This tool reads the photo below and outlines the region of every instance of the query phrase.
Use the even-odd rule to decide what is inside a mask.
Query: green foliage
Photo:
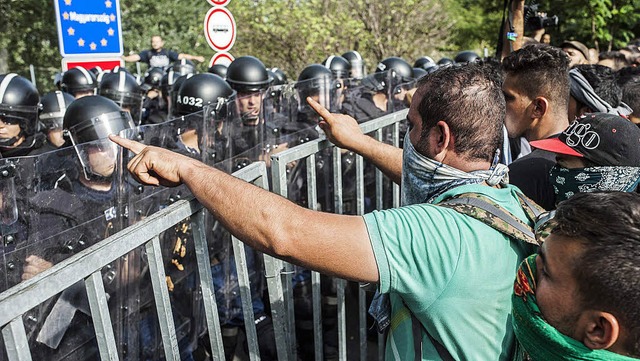
[[[411,62],[420,56],[451,57],[460,50],[473,50],[481,54],[485,46],[493,54],[498,38],[503,0],[352,0],[348,1],[324,0],[232,0],[228,6],[238,25],[237,41],[231,52],[234,56],[251,55],[259,57],[268,66],[279,66],[293,79],[308,64],[322,62],[327,56],[353,50],[361,52],[370,71],[380,59],[390,56],[400,56]],[[53,88],[52,77],[59,70],[61,58],[58,51],[53,0],[2,0],[0,7],[0,72],[15,71],[29,78],[29,64],[35,65],[38,87],[42,92]],[[210,6],[205,0],[121,0],[123,36],[125,55],[149,48],[150,37],[159,33],[165,40],[165,47],[186,53],[204,56],[208,60],[198,68],[205,72],[209,58],[215,54],[208,46],[203,33],[203,20]],[[556,45],[564,39],[575,39],[602,50],[621,48],[640,34],[640,0],[538,0],[540,10],[561,17],[560,29],[551,29]],[[128,64],[131,70],[135,70],[135,64]]]

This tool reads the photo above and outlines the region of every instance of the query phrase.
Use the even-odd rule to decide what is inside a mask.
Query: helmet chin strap
[[[84,177],[87,181],[94,183],[111,183],[113,179],[113,172],[111,175],[107,176],[99,175],[92,172],[91,171],[88,167],[83,167],[83,171]]]
[[[21,138],[18,135],[17,137],[7,138],[0,138],[0,147],[6,148],[11,147]]]

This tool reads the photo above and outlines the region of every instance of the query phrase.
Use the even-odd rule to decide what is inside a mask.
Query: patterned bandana
[[[417,152],[409,139],[409,131],[406,132],[404,143],[401,195],[401,202],[402,206],[424,203],[430,203],[441,194],[448,190],[458,186],[486,182],[491,186],[508,183],[508,170],[507,166],[497,163],[497,156],[491,169],[474,171],[468,173],[449,166],[429,158]]]
[[[630,192],[634,191],[640,180],[640,167],[608,166],[600,166],[583,168],[569,169],[555,165],[550,172],[550,176],[556,197],[556,204],[569,198],[576,193],[602,191],[617,191]]]
[[[565,361],[594,361],[598,360],[609,361],[630,361],[635,359],[604,350],[591,350],[582,343],[563,334],[546,322],[537,304],[536,294],[536,259],[537,255],[534,254],[523,261],[518,269],[512,297],[512,319],[514,331],[518,342],[516,353],[514,360],[536,360],[544,361],[548,360]]]

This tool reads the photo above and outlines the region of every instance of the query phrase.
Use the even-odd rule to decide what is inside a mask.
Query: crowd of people
[[[261,251],[298,265],[293,281],[299,359],[312,359],[314,338],[309,269],[323,273],[324,358],[337,358],[336,295],[334,277],[377,285],[369,311],[378,331],[386,334],[386,360],[628,360],[640,358],[640,317],[636,316],[640,290],[635,274],[640,253],[640,196],[635,192],[640,181],[640,67],[633,66],[640,55],[640,44],[632,43],[621,52],[603,52],[596,61],[583,43],[568,40],[558,47],[532,41],[501,59],[483,59],[472,51],[461,51],[454,59],[421,57],[412,65],[400,57],[382,59],[371,74],[357,50],[330,56],[320,63],[309,65],[291,82],[280,68],[270,68],[253,56],[238,57],[229,66],[215,65],[199,75],[192,60],[203,61],[201,57],[164,50],[161,36],[152,37],[152,49],[124,59],[149,63],[144,79],[137,79],[125,69],[72,68],[56,80],[54,91],[41,95],[28,80],[14,73],[0,75],[0,133],[3,258],[0,291],[32,277],[191,193],[211,212],[205,225],[225,354],[230,361],[238,348],[245,323],[230,235],[246,243],[254,315],[261,359],[276,360],[277,356]],[[335,206],[331,153],[318,153],[316,161],[318,209],[311,209],[304,161],[287,165],[288,199],[236,179],[229,174],[255,161],[266,161],[273,154],[323,136],[340,148],[343,177],[354,177],[354,156],[366,159],[365,178],[371,181],[375,167],[401,187],[401,207],[376,209],[372,182],[365,181],[365,216],[356,215],[355,182],[345,181],[343,205]],[[164,357],[153,308],[143,250],[105,266],[103,273],[118,340],[127,359],[154,360]],[[181,326],[180,351],[184,360],[207,360],[211,351],[197,291],[192,222],[188,219],[162,234],[163,252],[176,325]],[[50,360],[86,360],[98,357],[87,304],[82,286],[69,288],[34,311],[27,329],[33,356]],[[399,147],[390,144],[388,131],[380,141],[362,132],[359,124],[407,108]]]

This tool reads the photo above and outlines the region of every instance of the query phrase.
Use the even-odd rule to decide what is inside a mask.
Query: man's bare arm
[[[350,150],[362,156],[367,160],[371,162],[393,181],[399,185],[401,182],[403,149],[378,141],[373,138],[363,134],[356,120],[350,116],[342,114],[332,113],[311,98],[307,98],[308,102],[312,107],[323,119],[319,124],[320,128],[324,131],[330,141],[341,148]]]
[[[204,62],[205,58],[202,56],[193,55],[184,53],[180,53],[178,56],[178,59],[185,59],[200,62]]]
[[[132,55],[124,56],[121,58],[126,62],[137,62],[141,60],[139,54],[130,54]]]
[[[358,216],[346,216],[312,211],[296,205],[284,198],[243,181],[190,158],[156,147],[148,147],[134,141],[112,136],[112,140],[137,154],[129,163],[128,168],[137,179],[145,184],[173,186],[183,183],[187,185],[197,199],[233,234],[251,247],[299,265],[325,273],[348,279],[365,282],[377,282],[379,277],[373,251],[363,218]]]

